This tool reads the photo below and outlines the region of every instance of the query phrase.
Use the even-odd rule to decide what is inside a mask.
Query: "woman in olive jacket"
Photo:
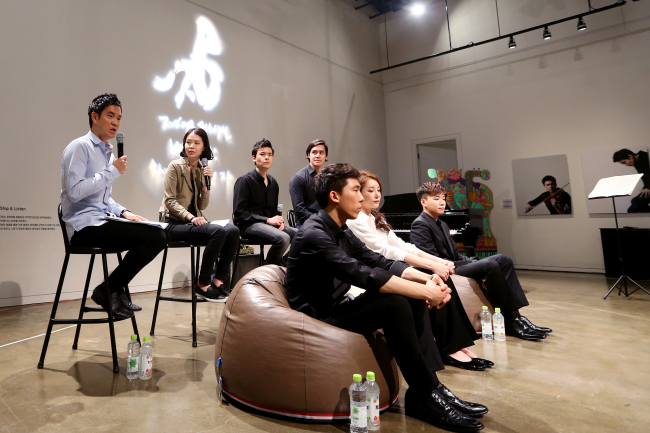
[[[202,211],[208,206],[210,191],[204,181],[204,176],[211,177],[213,173],[212,168],[199,166],[199,162],[201,158],[214,159],[206,131],[201,128],[193,128],[188,130],[183,139],[183,149],[180,153],[181,158],[171,162],[167,168],[164,185],[164,195],[160,212],[160,220],[169,224],[166,229],[169,234],[170,241],[186,241],[203,243],[205,247],[197,285],[192,289],[200,296],[214,302],[226,302],[230,290],[228,283],[228,276],[230,265],[234,258],[239,244],[239,229],[233,224],[221,225],[210,223],[203,215]],[[217,265],[215,277],[211,280],[211,272],[216,261]]]

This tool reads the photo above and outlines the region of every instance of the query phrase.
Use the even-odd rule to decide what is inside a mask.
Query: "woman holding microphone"
[[[209,166],[201,167],[199,163],[201,159],[214,159],[206,131],[201,128],[193,128],[187,131],[183,139],[183,149],[180,153],[181,158],[170,162],[166,172],[164,184],[164,195],[160,211],[160,221],[168,223],[167,229],[170,241],[184,241],[202,243],[205,247],[197,284],[193,289],[198,295],[212,302],[226,302],[229,293],[228,278],[230,265],[234,258],[239,244],[239,229],[232,224],[221,225],[210,223],[201,212],[208,207],[210,192],[203,178],[212,176],[213,171]],[[211,274],[215,261],[217,264],[216,273],[213,280]]]

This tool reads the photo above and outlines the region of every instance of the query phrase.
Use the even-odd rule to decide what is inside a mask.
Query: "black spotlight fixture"
[[[584,18],[580,17],[579,18],[577,25],[577,30],[580,31],[584,30],[587,28],[586,24],[583,19]]]
[[[545,26],[544,29],[543,35],[543,39],[546,40],[551,39],[551,34],[548,28],[548,26]]]
[[[510,36],[509,42],[508,45],[509,49],[513,49],[516,48],[516,43],[513,36]]]

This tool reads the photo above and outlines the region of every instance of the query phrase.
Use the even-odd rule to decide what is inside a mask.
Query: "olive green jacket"
[[[204,178],[199,167],[192,168],[193,178],[192,183],[190,172],[189,162],[187,158],[181,158],[170,162],[166,172],[164,184],[164,195],[161,207],[159,211],[160,217],[160,221],[164,222],[167,217],[174,220],[185,222],[193,195],[195,198],[195,207],[199,217],[203,215],[201,211],[208,207],[210,190],[203,192]],[[194,191],[201,192],[194,196]]]

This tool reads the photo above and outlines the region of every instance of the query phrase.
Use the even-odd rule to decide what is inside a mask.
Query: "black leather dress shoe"
[[[100,285],[95,288],[91,296],[92,300],[103,308],[107,313],[111,308],[114,319],[121,319],[133,317],[133,312],[122,307],[118,294],[115,292],[110,294],[110,299],[107,300],[105,294],[105,289],[101,283]]]
[[[543,327],[538,326],[534,324],[525,316],[520,316],[521,321],[534,330],[538,332],[547,333],[552,333],[552,329],[551,328]]]
[[[487,368],[483,364],[479,364],[472,361],[466,362],[459,361],[452,357],[447,355],[448,356],[443,356],[443,360],[444,364],[457,367],[463,369],[473,371],[483,371]]]
[[[485,406],[480,404],[464,401],[455,396],[447,387],[440,383],[436,389],[437,392],[453,407],[462,413],[474,417],[479,417],[487,413],[489,409]]]
[[[547,338],[545,333],[538,332],[527,326],[520,318],[516,318],[516,319],[509,323],[505,324],[505,331],[506,335],[513,336],[521,339],[533,341],[541,340]]]
[[[485,427],[481,422],[462,413],[450,405],[438,392],[434,390],[427,396],[418,399],[414,395],[410,396],[408,390],[405,397],[405,411],[406,415],[426,422],[442,429],[455,432],[473,432],[481,430]]]
[[[143,310],[142,309],[141,307],[137,305],[132,303],[127,296],[126,293],[123,293],[119,295],[120,302],[123,308],[134,312],[139,311]]]
[[[494,366],[494,362],[493,362],[489,360],[477,357],[476,358],[472,358],[472,361],[478,364],[482,364],[486,367],[490,368]]]

